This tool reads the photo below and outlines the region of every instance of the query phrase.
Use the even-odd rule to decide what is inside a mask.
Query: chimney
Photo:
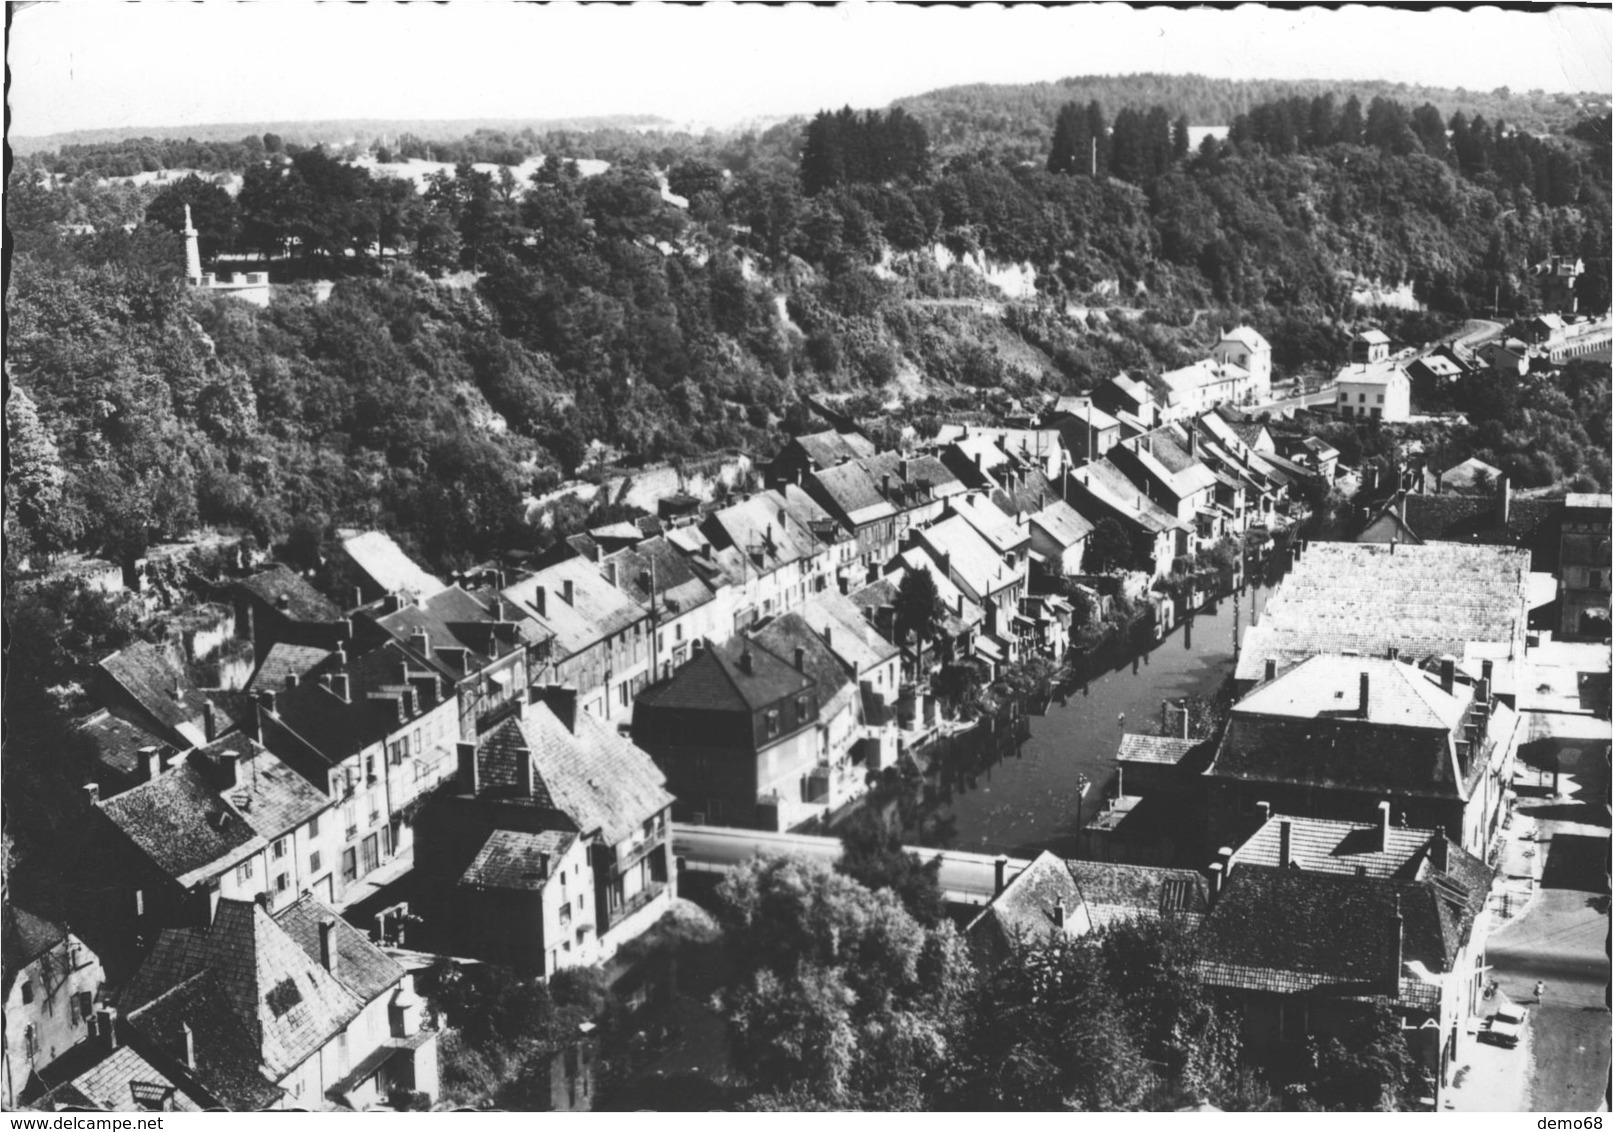
[[[1273,657],[1267,657],[1264,661],[1264,681],[1268,682],[1275,679],[1277,674],[1277,660]]]
[[[276,609],[282,613],[289,613],[290,605],[290,595],[287,593],[280,593],[276,600]]]
[[[334,917],[327,917],[319,922],[319,935],[320,961],[325,970],[334,976],[339,973],[339,954],[335,936],[336,928],[336,921]]]
[[[1511,488],[1509,475],[1504,473],[1497,478],[1496,501],[1496,515],[1497,525],[1503,527],[1509,522],[1510,516]]]
[[[365,604],[363,596],[363,591],[361,586],[354,586],[352,595],[353,599],[352,606],[355,609]]]
[[[1054,928],[1061,931],[1066,928],[1067,910],[1063,897],[1060,897],[1055,904],[1053,911]]]
[[[798,646],[794,650],[794,665],[797,671],[804,671],[805,648]]]
[[[1292,820],[1285,818],[1279,822],[1279,867],[1287,869],[1292,864]]]
[[[753,674],[754,666],[753,655],[748,642],[743,649],[739,658],[739,667],[743,673],[748,675]]]
[[[218,733],[216,715],[216,709],[211,699],[205,699],[203,707],[203,723],[204,737],[209,744],[216,738]]]
[[[108,1051],[114,1051],[118,1048],[117,1021],[117,1011],[109,1006],[104,1006],[96,1011],[95,1016],[97,1020],[97,1036],[102,1044],[102,1048]]]
[[[562,600],[569,606],[574,606],[575,602],[575,597],[574,580],[568,578],[563,580],[562,585]]]
[[[826,625],[823,631],[823,636],[825,644],[832,647],[833,641],[833,627]]]
[[[1181,721],[1181,738],[1185,740],[1190,739],[1190,726],[1189,711],[1185,699],[1182,706]]]
[[[1454,656],[1446,655],[1441,657],[1440,664],[1440,687],[1447,694],[1453,694],[1454,687],[1455,661]]]
[[[159,748],[155,746],[143,746],[138,749],[138,754],[140,761],[140,781],[147,782],[157,777],[160,772]]]
[[[1481,710],[1485,709],[1489,703],[1490,699],[1490,680],[1486,677],[1482,677],[1478,683],[1475,692],[1475,702],[1480,706]]]
[[[546,588],[542,585],[535,587],[533,594],[532,603],[539,617],[547,617],[546,592]]]
[[[1006,855],[998,855],[994,861],[995,873],[995,882],[994,893],[1000,895],[1006,887],[1006,872],[1009,859]]]
[[[1389,843],[1389,835],[1391,824],[1391,805],[1387,799],[1378,803],[1378,850],[1385,853],[1388,849]]]
[[[1222,891],[1225,871],[1223,866],[1219,861],[1209,865],[1209,897],[1212,907],[1218,900]]]
[[[458,759],[458,778],[457,787],[460,792],[474,796],[479,792],[479,778],[476,742],[461,741],[456,744]]]
[[[888,497],[891,491],[891,477],[889,473],[882,474],[882,494]]]
[[[98,783],[94,782],[89,782],[83,785],[83,793],[90,808],[93,808],[99,805],[99,790]]]
[[[1370,677],[1368,672],[1362,671],[1359,676],[1359,717],[1364,720],[1370,718]]]
[[[1442,874],[1448,872],[1448,842],[1443,828],[1436,832],[1429,845],[1429,863]]]
[[[1395,899],[1395,909],[1393,925],[1396,949],[1394,959],[1394,967],[1385,985],[1385,993],[1398,997],[1400,989],[1400,977],[1404,962],[1404,919],[1401,907],[1400,896],[1397,892]]]
[[[575,734],[576,730],[577,706],[577,691],[574,687],[558,684],[550,684],[539,687],[534,687],[529,690],[529,703],[544,703],[568,731]]]
[[[297,673],[293,672],[287,672],[284,678],[284,686],[288,689],[293,689],[297,687],[299,683],[299,678]]]
[[[1256,807],[1261,823],[1264,824],[1270,820],[1272,809],[1270,801],[1257,801]]]
[[[195,1043],[194,1033],[189,1023],[181,1021],[182,1058],[186,1067],[192,1069],[196,1068]]]
[[[1487,659],[1481,660],[1481,676],[1484,681],[1488,682],[1493,679],[1493,660]]]
[[[604,573],[606,581],[613,587],[617,586],[618,582],[618,567],[617,563],[613,561],[604,564]]]
[[[214,757],[213,764],[216,769],[218,789],[227,790],[234,788],[238,784],[239,757],[234,751],[220,751]]]
[[[332,693],[345,703],[350,702],[349,676],[344,671],[329,675],[329,687]]]
[[[413,647],[417,653],[429,659],[433,656],[432,646],[429,633],[423,629],[417,629],[411,635],[411,640]]]
[[[531,798],[534,792],[534,778],[531,752],[523,747],[516,752],[516,791],[518,797]]]
[[[340,619],[339,626],[340,637],[344,641],[352,639],[354,630],[353,620],[351,616],[345,616]]]
[[[1387,648],[1386,654],[1388,660],[1397,660],[1399,656],[1399,647],[1392,645]]]

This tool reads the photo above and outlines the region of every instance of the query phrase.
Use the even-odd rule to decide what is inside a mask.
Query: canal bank
[[[902,835],[909,844],[1029,858],[1044,849],[1066,857],[1077,857],[1080,829],[1115,791],[1115,753],[1123,731],[1141,731],[1160,718],[1162,700],[1173,704],[1191,695],[1212,696],[1233,673],[1236,642],[1257,619],[1271,590],[1266,585],[1248,585],[1181,617],[1163,639],[1142,649],[1114,643],[1098,654],[1083,680],[1055,695],[1041,714],[1026,713],[947,741],[930,756],[918,821]]]

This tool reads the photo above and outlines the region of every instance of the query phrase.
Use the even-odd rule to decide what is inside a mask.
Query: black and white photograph
[[[1613,451],[1613,9],[1606,4],[1342,5],[576,3],[8,2],[4,215],[3,1057],[0,1106],[17,1129],[190,1130],[208,1113],[616,1113],[675,1112],[1518,1113],[1553,1129],[1597,1129],[1609,1107]]]

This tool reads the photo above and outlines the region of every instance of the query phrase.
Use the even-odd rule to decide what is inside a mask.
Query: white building
[[[1341,370],[1336,378],[1337,404],[1341,418],[1381,420],[1388,422],[1407,421],[1411,414],[1410,396],[1411,382],[1401,364],[1391,361],[1366,364],[1351,364]]]
[[[1272,377],[1272,350],[1268,341],[1250,326],[1243,325],[1225,333],[1212,349],[1211,355],[1215,363],[1240,367],[1249,373],[1248,398],[1257,402],[1270,399]]]

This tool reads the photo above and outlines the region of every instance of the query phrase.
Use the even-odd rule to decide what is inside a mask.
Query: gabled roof
[[[985,616],[983,608],[960,590],[952,580],[939,570],[930,555],[921,549],[912,548],[899,554],[887,568],[887,573],[880,579],[848,595],[862,609],[892,604],[903,577],[909,570],[923,569],[930,573],[945,611],[943,630],[946,636],[955,637],[983,621]]]
[[[301,677],[327,657],[333,651],[325,648],[280,642],[276,642],[268,650],[247,684],[248,690],[277,690],[286,686],[288,676]]]
[[[1029,538],[1027,528],[992,501],[978,496],[966,496],[951,503],[954,514],[958,515],[983,538],[998,555],[1023,549]]]
[[[74,729],[92,745],[97,765],[126,780],[137,780],[142,770],[140,750],[147,747],[156,747],[160,757],[170,757],[176,748],[119,714],[103,708],[82,719]],[[103,796],[111,796],[110,784],[101,780]]]
[[[688,612],[714,600],[713,590],[695,571],[686,557],[671,545],[664,536],[655,536],[606,557],[605,562],[616,567],[616,586],[637,603],[647,608],[655,606],[663,618]]]
[[[1386,832],[1376,825],[1274,814],[1232,856],[1234,867],[1246,864],[1277,868],[1280,864],[1282,825],[1288,823],[1291,867],[1320,872],[1415,879],[1429,863],[1431,842],[1442,835],[1434,831],[1390,825]],[[1461,853],[1460,848],[1447,842],[1446,853]]]
[[[813,681],[765,649],[751,649],[751,672],[745,672],[740,658],[748,646],[745,641],[732,641],[724,645],[700,650],[675,672],[667,683],[644,690],[638,702],[663,708],[708,711],[754,712],[814,688]]]
[[[1600,512],[1605,520],[1609,511],[1613,509],[1613,495],[1602,493],[1571,493],[1565,497],[1565,507],[1569,509]]]
[[[1153,400],[1150,390],[1146,386],[1123,372],[1110,378],[1106,384],[1124,394],[1131,400],[1141,405],[1146,405]]]
[[[414,650],[414,633],[425,632],[432,648],[434,664],[454,679],[474,673],[528,644],[550,639],[551,632],[504,600],[495,590],[473,593],[456,584],[419,600],[400,604],[398,608],[377,618],[377,623],[401,644]],[[437,649],[465,649],[464,667],[435,656]]]
[[[1093,529],[1093,524],[1086,519],[1067,503],[1062,500],[1055,500],[1046,506],[1030,515],[1027,521],[1041,530],[1056,542],[1065,547],[1073,546],[1085,539]]]
[[[1321,655],[1311,657],[1246,695],[1232,710],[1239,715],[1284,717],[1289,719],[1360,718],[1360,679],[1366,675],[1369,689],[1367,722],[1384,726],[1425,729],[1447,732],[1459,725],[1473,692],[1466,684],[1457,686],[1463,694],[1455,695],[1444,693],[1436,677],[1407,663],[1382,658]]]
[[[303,577],[285,566],[278,564],[233,584],[241,590],[257,598],[270,607],[278,608],[283,597],[288,607],[283,611],[291,620],[307,622],[335,622],[341,617],[341,610]]]
[[[205,698],[184,669],[165,649],[145,642],[136,642],[102,660],[98,667],[122,689],[160,726],[197,745],[203,741],[200,725],[204,712]]]
[[[1219,341],[1222,343],[1231,342],[1243,345],[1252,351],[1257,352],[1271,348],[1266,339],[1250,326],[1246,325],[1241,325],[1223,333]]]
[[[788,564],[815,556],[822,546],[812,532],[792,516],[783,496],[774,491],[768,491],[712,513],[701,527],[708,535],[743,554],[747,569],[770,572]]]
[[[567,831],[528,832],[500,829],[493,831],[458,881],[461,886],[520,891],[542,891],[553,877],[555,864],[577,840],[577,834]]]
[[[430,596],[446,587],[441,580],[428,573],[405,554],[391,537],[382,532],[373,530],[360,533],[350,533],[342,538],[342,548],[355,565],[381,589],[389,593],[406,592],[419,596]]]
[[[856,688],[849,666],[843,663],[837,651],[830,648],[799,611],[792,611],[776,618],[765,627],[751,636],[758,657],[763,653],[769,653],[781,663],[793,669],[796,650],[801,650],[802,664],[798,671],[816,684],[821,715],[832,717],[839,709],[839,705],[831,702],[840,690]]]
[[[899,648],[884,638],[866,619],[851,597],[830,591],[812,596],[800,609],[801,618],[817,635],[825,637],[825,644],[855,675],[865,673],[899,655]]]
[[[285,1092],[268,1079],[256,1036],[234,1011],[222,971],[208,968],[192,974],[127,1015],[129,1024],[160,1050],[183,1050],[185,1026],[189,1026],[196,1062],[191,1072],[208,1094],[229,1111],[260,1111],[279,1103]]]
[[[1344,384],[1375,386],[1388,386],[1392,384],[1410,383],[1402,364],[1394,359],[1368,363],[1353,363],[1342,368],[1336,376],[1336,382]]]
[[[1008,569],[1001,554],[961,515],[954,515],[916,533],[919,544],[930,552],[930,556],[946,555],[951,572],[982,599],[1015,582],[1023,574]]]
[[[359,931],[310,894],[305,894],[296,901],[273,915],[274,921],[290,940],[298,946],[311,962],[322,966],[320,924],[332,922],[337,955],[335,979],[362,1004],[367,1004],[399,985],[405,973],[403,968]]]
[[[236,766],[236,785],[220,792],[248,824],[262,837],[272,841],[294,830],[333,806],[335,802],[261,744],[240,732],[232,732],[192,754],[191,758],[200,761],[204,780],[207,776],[207,763],[221,755],[234,758]]]
[[[1365,656],[1384,656],[1392,645],[1404,656],[1420,659],[1448,654],[1461,656],[1469,642],[1499,642],[1511,645],[1518,656],[1523,652],[1530,552],[1513,548],[1434,543],[1418,546],[1312,542],[1267,602],[1259,625],[1249,630],[1237,663],[1237,680],[1259,680],[1267,657],[1285,665],[1305,656],[1353,651]]]
[[[1202,359],[1190,365],[1162,373],[1158,379],[1168,392],[1171,401],[1181,400],[1191,391],[1210,386],[1247,379],[1250,375],[1247,369],[1232,363],[1221,363],[1211,359]]]
[[[1116,757],[1120,761],[1143,762],[1174,766],[1179,764],[1187,754],[1200,745],[1201,740],[1171,736],[1158,736],[1133,733],[1125,733],[1122,738]]]
[[[14,899],[8,899],[0,911],[0,928],[3,932],[3,965],[4,987],[9,991],[12,981],[19,971],[35,961],[66,940],[69,933],[67,926],[42,917],[17,905]]]
[[[1390,339],[1388,335],[1379,329],[1371,328],[1356,334],[1356,340],[1375,345],[1386,345],[1390,343]]]
[[[48,1065],[35,1068],[18,1100],[30,1107],[71,1105],[108,1111],[132,1111],[141,1107],[141,1099],[166,1099],[173,1111],[202,1112],[210,1097],[192,1095],[193,1086],[156,1068],[129,1044],[120,1044],[113,1050],[94,1038],[78,1043]]]
[[[1440,474],[1439,481],[1443,486],[1457,488],[1471,488],[1476,486],[1481,475],[1493,486],[1503,474],[1501,470],[1475,457],[1470,457],[1460,463],[1453,466]]]
[[[1088,396],[1065,396],[1059,398],[1054,410],[1065,417],[1057,426],[1061,435],[1068,439],[1070,427],[1090,428],[1096,431],[1119,429],[1120,423],[1118,419],[1092,404]]]
[[[1082,907],[1079,891],[1065,862],[1050,852],[1043,851],[1005,885],[1003,889],[968,925],[966,932],[1000,948],[1022,943],[1032,944],[1052,938],[1061,931],[1070,935],[1086,934],[1092,926]],[[1058,910],[1062,904],[1064,912],[1062,930],[1058,922]]]
[[[816,470],[812,475],[823,494],[845,517],[846,521],[857,526],[894,516],[896,508],[884,498],[873,478],[859,461],[850,461],[835,467]]]
[[[1423,541],[1443,541],[1502,546],[1534,547],[1543,541],[1555,543],[1554,521],[1561,512],[1563,500],[1544,498],[1513,498],[1508,507],[1507,522],[1501,524],[1498,502],[1494,497],[1480,496],[1410,494],[1405,497],[1405,524]]]
[[[875,454],[875,445],[864,436],[854,433],[843,433],[832,430],[798,436],[790,443],[801,449],[817,468],[827,468],[837,465],[843,460],[855,459]]]
[[[160,869],[184,888],[224,871],[265,848],[266,842],[229,801],[218,796],[195,765],[184,759],[171,768],[101,804],[103,815]]]
[[[1178,497],[1185,498],[1199,491],[1213,490],[1217,482],[1214,473],[1179,443],[1172,429],[1165,427],[1140,437],[1122,442],[1122,446],[1152,475]]]
[[[647,753],[612,728],[579,710],[572,713],[575,731],[567,728],[546,704],[536,704],[525,716],[505,721],[483,741],[479,755],[486,787],[496,790],[515,786],[515,761],[525,755],[533,761],[534,804],[563,813],[584,837],[599,833],[607,844],[615,844],[672,804],[673,798],[664,788],[665,777]]]
[[[412,661],[395,641],[390,641],[350,659],[343,668],[334,652],[295,686],[277,691],[275,711],[281,723],[331,766],[335,765],[403,728],[408,711],[407,687],[418,688],[422,715],[455,696],[452,689],[439,673],[426,671]],[[345,672],[349,690],[346,702],[326,685],[327,678]],[[277,744],[277,729],[265,733],[269,746]],[[405,685],[404,674],[406,670],[420,682]]]
[[[132,1013],[155,1001],[200,973],[216,974],[224,1002],[246,1034],[257,1037],[259,1057],[269,1079],[276,1082],[341,1033],[359,1013],[364,1003],[284,931],[263,907],[251,902],[220,900],[211,928],[167,929],[160,934],[137,972],[118,996],[121,1010]],[[197,1020],[188,1014],[182,1018],[196,1028]],[[335,914],[321,907],[321,914],[335,920]]]
[[[523,612],[554,633],[555,647],[561,658],[575,655],[647,618],[647,610],[627,594],[609,583],[594,564],[581,558],[571,558],[548,567],[505,588],[502,595],[520,607]],[[569,603],[564,599],[565,583],[572,583],[573,600]],[[538,609],[537,592],[541,587],[545,592],[542,612]]]
[[[1106,457],[1071,472],[1072,480],[1087,490],[1094,499],[1153,534],[1168,530],[1182,529],[1183,525],[1175,516],[1147,498],[1126,475]]]

